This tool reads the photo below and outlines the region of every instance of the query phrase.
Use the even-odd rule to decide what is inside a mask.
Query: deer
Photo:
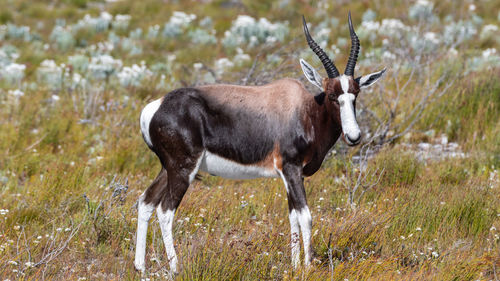
[[[176,89],[146,105],[140,114],[140,128],[145,142],[161,161],[161,170],[149,187],[139,197],[135,257],[134,265],[138,271],[145,272],[145,257],[148,223],[152,214],[156,210],[168,261],[171,272],[178,273],[178,258],[175,250],[172,229],[175,213],[185,193],[199,171],[230,179],[281,178],[286,190],[289,210],[291,262],[295,269],[300,265],[300,231],[304,252],[304,266],[311,265],[311,238],[312,218],[306,199],[304,178],[316,174],[329,151],[340,137],[351,147],[361,142],[361,131],[356,120],[356,100],[361,89],[371,86],[382,77],[386,69],[354,78],[354,72],[360,47],[360,42],[354,30],[349,11],[348,22],[351,40],[351,48],[344,74],[340,74],[334,63],[310,35],[305,18],[302,17],[303,29],[307,43],[323,64],[328,77],[323,79],[311,65],[300,58],[300,65],[307,80],[319,89],[318,93],[310,93],[299,80],[286,78],[260,86],[244,86],[225,84],[216,84]]]

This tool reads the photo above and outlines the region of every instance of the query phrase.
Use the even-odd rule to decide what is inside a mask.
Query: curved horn
[[[354,76],[354,70],[357,60],[360,47],[360,43],[358,38],[355,32],[352,24],[351,15],[350,11],[349,10],[348,17],[348,21],[350,33],[351,41],[351,49],[349,58],[346,67],[345,72],[344,74],[348,76]]]
[[[326,53],[322,50],[320,46],[314,41],[309,32],[304,16],[302,16],[304,33],[308,44],[312,51],[316,54],[323,64],[329,78],[334,78],[339,76],[340,75],[337,69],[334,64],[329,58]]]

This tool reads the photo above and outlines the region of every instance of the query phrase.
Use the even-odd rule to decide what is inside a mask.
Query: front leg
[[[288,202],[290,214],[291,233],[292,261],[295,268],[299,265],[299,254],[300,252],[298,230],[300,225],[302,236],[304,248],[304,264],[309,267],[311,259],[311,248],[310,241],[312,224],[312,220],[308,205],[307,207],[306,195],[303,183],[302,167],[300,165],[284,164],[282,171],[279,172],[284,181],[287,192]]]

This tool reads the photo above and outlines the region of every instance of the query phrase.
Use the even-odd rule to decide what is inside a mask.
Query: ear
[[[310,82],[317,87],[322,91],[324,91],[323,87],[322,86],[322,79],[318,72],[310,65],[307,62],[302,59],[300,59],[300,64],[302,68],[304,74],[308,80]]]
[[[358,84],[361,90],[362,89],[370,86],[379,80],[382,76],[385,73],[386,69],[381,70],[383,71],[376,72],[366,75],[356,78],[355,80]]]

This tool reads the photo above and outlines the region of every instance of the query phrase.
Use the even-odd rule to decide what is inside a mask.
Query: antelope
[[[174,247],[172,229],[175,212],[189,186],[199,171],[230,179],[279,178],[283,180],[287,194],[291,232],[291,260],[295,269],[300,265],[300,229],[304,251],[304,266],[311,265],[311,236],[312,218],[307,204],[303,179],[317,172],[328,152],[340,136],[350,147],[360,143],[361,133],[355,117],[355,103],[360,90],[374,84],[383,74],[385,70],[354,78],[354,71],[360,46],[349,12],[348,21],[352,46],[344,74],[340,75],[335,65],[311,36],[304,17],[302,17],[304,33],[309,46],[322,63],[329,77],[323,79],[311,65],[300,58],[300,65],[308,81],[320,89],[319,93],[311,94],[299,80],[283,79],[261,86],[244,86],[219,84],[177,89],[145,106],[140,117],[141,132],[147,145],[158,157],[162,166],[161,171],[144,193],[139,197],[135,260],[135,268],[140,271],[145,271],[145,252],[148,221],[156,208],[171,272],[178,272],[178,259]]]

